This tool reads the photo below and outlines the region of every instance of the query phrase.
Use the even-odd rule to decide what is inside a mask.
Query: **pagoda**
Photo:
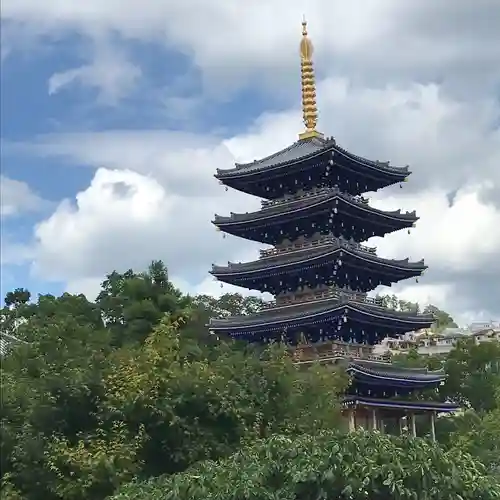
[[[215,177],[226,186],[261,198],[261,210],[225,216],[216,215],[212,223],[223,232],[272,246],[260,251],[260,258],[251,262],[212,266],[211,274],[221,282],[273,294],[276,298],[257,314],[210,320],[209,328],[212,333],[259,343],[274,341],[284,342],[290,347],[297,363],[305,366],[316,361],[331,363],[342,362],[353,379],[343,404],[348,428],[352,430],[359,426],[384,431],[389,420],[396,419],[402,427],[416,435],[415,416],[424,413],[430,415],[432,435],[435,439],[434,420],[436,413],[455,411],[457,407],[453,404],[410,400],[413,391],[434,388],[443,382],[445,374],[418,369],[402,369],[371,355],[372,346],[387,337],[396,337],[407,332],[430,327],[434,320],[433,315],[398,311],[384,306],[381,300],[367,295],[377,287],[420,276],[426,268],[424,261],[395,260],[378,256],[375,248],[362,244],[370,238],[413,227],[418,219],[415,212],[385,211],[371,207],[363,193],[373,192],[388,186],[406,182],[411,172],[408,167],[398,167],[358,156],[339,146],[333,137],[326,137],[317,131],[316,85],[312,57],[313,49],[304,20],[300,45],[303,119],[306,128],[295,143],[267,157],[226,170],[218,169]]]

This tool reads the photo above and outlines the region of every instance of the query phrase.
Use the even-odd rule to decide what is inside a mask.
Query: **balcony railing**
[[[341,192],[338,187],[334,187],[315,189],[303,192],[290,196],[283,198],[272,200],[262,200],[261,203],[262,208],[268,208],[300,200],[304,200],[308,198],[329,194],[341,194],[346,197],[354,201],[366,204],[368,204],[369,200],[361,196],[354,196],[344,192]]]
[[[300,304],[307,303],[330,298],[335,298],[339,300],[348,300],[366,304],[375,305],[381,307],[385,307],[381,298],[370,297],[363,293],[344,290],[332,287],[325,290],[313,290],[307,291],[291,296],[283,296],[274,301],[266,302],[264,306],[265,309],[286,306],[294,304]]]
[[[373,347],[360,344],[337,341],[329,341],[325,342],[320,342],[313,345],[305,344],[299,345],[289,350],[294,360],[295,364],[302,365],[310,364],[316,362],[326,363],[338,361],[340,359],[354,359],[367,360],[381,362],[386,362],[390,361],[390,356],[386,355],[378,355],[373,353]]]
[[[308,241],[291,243],[292,244],[282,247],[276,247],[264,250],[260,250],[260,258],[264,258],[278,255],[298,250],[310,248],[314,248],[331,243],[337,244],[342,247],[359,251],[368,252],[366,253],[376,254],[376,247],[371,247],[363,245],[353,241],[350,241],[330,235],[328,236],[324,236],[317,239]]]

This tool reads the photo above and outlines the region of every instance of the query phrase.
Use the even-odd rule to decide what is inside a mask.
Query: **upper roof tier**
[[[240,191],[267,199],[275,199],[302,189],[306,190],[319,186],[326,187],[336,185],[343,191],[354,195],[377,190],[393,184],[404,182],[411,173],[408,167],[392,167],[389,163],[370,160],[353,154],[337,145],[333,138],[312,137],[307,139],[302,139],[284,149],[262,159],[244,164],[238,164],[232,169],[218,169],[215,177],[224,184]]]
[[[361,245],[348,242],[340,238],[324,237],[316,245],[311,242],[295,250],[274,249],[270,255],[251,262],[243,263],[230,263],[226,266],[212,265],[211,274],[223,282],[276,295],[285,290],[295,290],[305,286],[313,288],[324,283],[329,286],[346,287],[363,292],[372,290],[381,284],[388,285],[409,278],[419,276],[426,268],[424,261],[411,262],[407,259],[397,260],[381,258]]]
[[[238,214],[233,213],[228,217],[216,215],[212,222],[220,229],[230,234],[254,241],[275,245],[286,239],[293,241],[300,236],[309,237],[318,232],[324,234],[332,233],[337,236],[342,236],[347,240],[352,239],[358,242],[365,241],[371,237],[384,235],[405,228],[410,228],[418,219],[415,212],[384,211],[369,206],[367,200],[342,193],[336,188],[330,188],[278,203],[273,203],[256,212]]]
[[[298,343],[302,335],[312,342],[329,339],[334,340],[352,341],[374,345],[387,336],[392,337],[411,331],[430,327],[434,320],[434,315],[402,312],[376,305],[375,299],[347,294],[336,294],[326,298],[276,307],[271,307],[249,316],[237,316],[221,319],[211,319],[208,328],[215,333],[222,333],[254,342],[262,342],[273,339],[278,340],[283,337],[290,343]]]

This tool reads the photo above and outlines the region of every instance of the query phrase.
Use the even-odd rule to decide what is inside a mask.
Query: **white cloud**
[[[210,81],[218,81],[213,89],[237,85],[260,69],[260,74],[252,82],[280,83],[282,70],[295,70],[297,35],[302,14],[307,15],[320,60],[336,74],[344,71],[365,82],[385,81],[387,77],[409,81],[415,78],[426,81],[443,80],[452,88],[470,93],[473,88],[492,88],[500,75],[497,20],[500,16],[500,5],[497,0],[438,2],[431,0],[359,0],[350,2],[325,0],[276,0],[272,2],[256,1],[237,6],[225,0],[189,0],[181,2],[119,0],[89,0],[84,3],[49,0],[41,3],[36,0],[3,0],[2,16],[5,21],[31,29],[34,36],[58,36],[68,28],[98,39],[103,33],[117,33],[126,38],[166,44],[193,55],[194,61]]]
[[[212,177],[216,167],[227,168],[233,160],[252,160],[293,142],[300,127],[299,110],[263,115],[247,134],[226,139],[206,138],[167,132],[116,132],[48,137],[33,147],[42,155],[62,155],[74,162],[106,167],[98,170],[90,187],[78,194],[75,207],[65,201],[51,217],[39,225],[36,270],[46,278],[72,280],[99,277],[114,268],[144,268],[152,258],[163,258],[180,284],[192,291],[216,291],[220,285],[206,279],[211,263],[255,259],[258,246],[233,237],[222,240],[209,223],[213,213],[239,212],[255,209],[259,201],[230,190],[226,192]],[[500,313],[491,293],[479,295],[475,284],[470,290],[463,287],[463,280],[473,281],[483,266],[488,265],[490,274],[499,276],[498,255],[500,248],[500,210],[480,197],[485,185],[499,186],[498,174],[493,167],[499,163],[498,132],[485,130],[492,112],[484,103],[462,103],[441,95],[435,86],[412,86],[404,90],[389,88],[382,90],[360,89],[335,80],[321,84],[323,131],[338,130],[337,140],[358,154],[385,160],[390,155],[401,164],[413,159],[414,174],[402,190],[397,186],[373,195],[373,205],[386,209],[416,210],[421,219],[410,235],[400,231],[376,243],[382,256],[398,258],[425,259],[430,268],[419,289],[406,282],[395,288],[409,298],[432,301],[457,313],[464,308]],[[468,124],[468,133],[463,135],[464,144],[454,144],[465,117]],[[463,302],[452,290],[458,286],[462,288]],[[490,301],[480,307],[477,300]]]
[[[373,200],[372,205],[387,210],[394,210],[401,208],[408,211],[416,210],[420,220],[409,236],[404,230],[381,238],[374,238],[372,243],[377,246],[380,253],[392,258],[398,258],[409,254],[413,261],[425,257],[431,268],[439,268],[450,272],[463,271],[470,271],[483,266],[485,261],[491,262],[492,269],[500,274],[500,263],[497,259],[500,248],[500,209],[482,202],[479,197],[481,186],[472,186],[458,191],[451,206],[446,191],[422,191],[409,196],[383,197],[382,193],[377,196],[377,200]]]
[[[39,142],[26,146],[35,154],[48,157],[59,156],[72,162],[76,160],[81,165],[114,169],[132,170],[142,174],[156,178],[168,191],[183,196],[194,196],[209,193],[220,193],[221,189],[212,179],[216,168],[232,168],[233,157],[225,143],[215,138],[183,133],[162,131],[109,131],[101,133],[88,133],[66,134],[42,137]]]
[[[27,211],[37,211],[47,206],[47,202],[31,190],[31,188],[24,182],[12,179],[1,174],[0,179],[0,215],[3,217],[18,215]]]
[[[194,196],[181,196],[163,187],[156,179],[127,170],[110,170],[100,168],[96,173],[89,187],[76,196],[76,205],[65,199],[49,218],[39,223],[35,231],[37,257],[34,267],[35,272],[43,278],[65,281],[71,281],[94,277],[101,277],[112,269],[143,268],[153,259],[162,258],[178,273],[190,281],[207,273],[211,258],[214,263],[223,251],[225,241],[210,223],[211,216],[219,207],[220,195],[214,196],[210,191],[204,196],[198,193]],[[235,247],[245,248],[240,244]]]
[[[50,96],[75,85],[92,88],[98,90],[98,103],[115,106],[120,100],[128,95],[134,88],[141,76],[141,69],[127,60],[125,54],[101,40],[95,44],[91,62],[82,66],[53,74],[48,81],[48,91]]]
[[[60,35],[61,30],[70,29],[98,41],[113,31],[127,39],[161,43],[190,55],[203,74],[205,84],[222,95],[230,88],[265,84],[268,97],[286,105],[292,97],[298,103],[298,43],[301,15],[306,12],[317,55],[316,66],[323,78],[319,86],[320,129],[356,154],[401,165],[409,163],[414,173],[402,191],[398,186],[372,196],[374,203],[384,208],[416,209],[421,218],[414,232],[391,235],[378,244],[382,256],[424,258],[431,268],[420,284],[404,283],[394,288],[408,299],[433,302],[462,316],[500,314],[499,227],[500,153],[499,104],[492,90],[500,80],[500,42],[495,20],[500,18],[500,3],[496,0],[437,2],[430,0],[361,0],[350,2],[259,0],[236,7],[226,0],[173,2],[116,0],[77,2],[3,0],[2,15],[8,22],[30,28],[35,35]],[[177,132],[115,131],[42,137],[30,150],[38,155],[63,157],[67,162],[98,169],[92,183],[72,200],[67,200],[36,229],[35,269],[43,278],[67,280],[69,289],[95,289],[96,281],[112,269],[143,268],[152,258],[163,258],[185,289],[215,292],[219,285],[205,277],[211,263],[252,258],[256,246],[232,237],[222,240],[209,223],[214,212],[223,213],[253,210],[258,201],[223,189],[211,177],[217,167],[226,168],[234,161],[252,160],[291,144],[300,130],[300,111],[290,107],[281,113],[265,113],[243,133],[232,137],[201,137]],[[104,95],[119,100],[123,91],[135,83],[134,72],[114,70],[111,51],[107,57],[97,49],[89,66],[52,78],[52,92],[77,81],[100,88]],[[201,104],[196,97],[166,93],[173,112]]]
[[[88,300],[96,300],[97,297],[101,289],[101,282],[103,281],[102,277],[87,277],[68,281],[65,288],[65,292],[72,294],[82,294],[86,296]]]
[[[492,182],[495,186],[500,180],[500,172],[497,167],[500,148],[500,129],[494,127],[498,112],[498,105],[493,99],[479,98],[467,102],[453,99],[442,93],[436,84],[423,85],[415,84],[402,88],[386,87],[381,90],[351,85],[347,79],[329,78],[320,83],[318,90],[320,117],[319,128],[329,135],[334,135],[340,144],[363,156],[391,161],[395,166],[409,163],[414,173],[404,191],[414,191],[430,186],[452,191],[470,183]],[[73,134],[43,137],[36,143],[28,146],[38,154],[60,156],[91,166],[132,169],[149,175],[160,175],[161,179],[174,184],[176,189],[213,189],[210,175],[206,175],[208,161],[213,168],[229,168],[233,160],[252,160],[271,153],[295,140],[300,129],[300,112],[297,108],[278,113],[264,113],[245,133],[225,140],[188,134],[157,131],[107,132],[96,134]],[[126,155],[122,145],[127,144]]]

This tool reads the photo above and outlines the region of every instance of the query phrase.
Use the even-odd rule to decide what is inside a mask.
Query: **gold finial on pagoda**
[[[304,17],[302,24],[302,39],[300,45],[301,69],[302,101],[303,119],[306,129],[303,133],[299,134],[299,139],[305,139],[315,137],[323,137],[323,134],[319,133],[316,129],[318,114],[316,102],[316,87],[314,69],[312,60],[313,50],[313,46],[311,41],[308,37],[307,28],[307,23]]]

